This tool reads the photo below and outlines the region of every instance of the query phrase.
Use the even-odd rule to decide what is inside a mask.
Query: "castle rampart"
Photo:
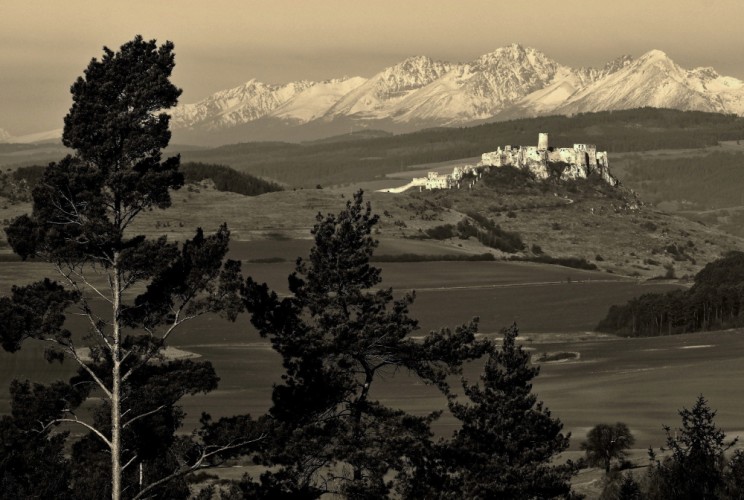
[[[561,174],[562,179],[573,179],[586,178],[595,172],[608,184],[615,186],[618,182],[610,172],[607,152],[598,152],[595,144],[573,144],[573,148],[550,148],[548,133],[539,133],[537,146],[521,146],[517,149],[510,145],[505,146],[503,150],[499,147],[496,151],[483,154],[479,166],[490,166],[495,167],[512,166],[528,170],[538,179],[546,179],[550,177],[549,163],[565,163],[567,166]]]
[[[549,137],[547,133],[539,133],[537,146],[521,146],[505,145],[503,149],[499,146],[496,151],[483,153],[480,162],[476,165],[456,166],[450,175],[429,171],[426,177],[414,178],[406,187],[383,190],[390,192],[399,192],[411,187],[430,190],[468,187],[472,188],[477,179],[492,167],[511,166],[529,171],[536,179],[545,180],[551,177],[550,163],[560,163],[565,165],[560,175],[561,179],[567,180],[584,179],[595,173],[611,186],[617,186],[618,180],[610,173],[608,155],[606,151],[598,152],[594,144],[575,144],[570,148],[553,148],[549,146]]]

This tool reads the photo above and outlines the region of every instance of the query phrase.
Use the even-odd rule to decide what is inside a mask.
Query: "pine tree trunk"
[[[121,336],[119,321],[121,294],[121,287],[118,263],[119,253],[114,252],[113,281],[112,285],[113,289],[112,321],[113,325],[113,352],[111,412],[111,423],[112,487],[112,500],[121,500],[121,480],[122,476],[121,457],[121,350],[120,342]]]

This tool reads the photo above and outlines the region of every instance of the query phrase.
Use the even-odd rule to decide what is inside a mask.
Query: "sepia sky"
[[[562,64],[573,66],[599,66],[622,54],[640,55],[651,49],[661,49],[683,67],[712,66],[722,74],[744,79],[744,0],[625,0],[619,3],[602,0],[227,0],[129,0],[125,1],[77,0],[0,0],[0,127],[16,135],[59,128],[70,105],[69,87],[92,57],[100,57],[102,45],[115,49],[138,33],[149,39],[172,40],[177,48],[174,82],[185,90],[180,102],[194,102],[220,89],[236,86],[252,78],[273,84],[299,79],[317,80],[343,76],[368,76],[409,56],[420,55],[455,62],[465,62],[513,42],[537,48]]]

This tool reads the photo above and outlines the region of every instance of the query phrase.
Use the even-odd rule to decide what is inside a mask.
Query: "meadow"
[[[731,432],[742,428],[739,417],[744,411],[744,400],[738,380],[744,370],[739,361],[744,354],[744,336],[735,331],[643,339],[623,339],[591,331],[612,303],[621,303],[642,292],[667,290],[679,285],[654,281],[649,282],[544,264],[497,262],[382,263],[384,286],[392,286],[397,294],[416,289],[416,299],[410,313],[420,321],[420,334],[443,327],[454,327],[479,315],[481,334],[496,338],[500,329],[516,321],[520,327],[522,343],[537,356],[559,352],[575,353],[573,359],[541,363],[543,369],[534,386],[538,395],[573,434],[572,449],[576,449],[588,429],[598,422],[626,421],[637,436],[639,448],[662,445],[661,423],[675,425],[677,409],[691,404],[699,393],[704,393],[719,412],[718,423]],[[270,405],[271,387],[282,376],[279,358],[249,324],[248,315],[241,315],[235,324],[213,317],[204,317],[186,325],[173,339],[172,345],[212,362],[221,378],[219,389],[209,394],[184,398],[183,405],[188,414],[184,431],[193,428],[203,410],[217,416],[248,412],[255,415],[264,413]],[[306,252],[309,241],[287,240],[279,242],[240,242],[233,245],[233,257],[264,255],[273,248],[273,254],[288,257],[285,261],[267,264],[245,263],[244,271],[260,281],[266,281],[280,292],[286,291],[286,277],[294,265],[289,255]],[[68,375],[73,365],[48,365],[41,358],[41,345],[30,345],[16,354],[0,353],[0,413],[8,411],[7,386],[13,377],[47,381]],[[421,414],[444,408],[444,399],[431,387],[423,386],[403,372],[388,373],[373,395],[391,405]],[[47,267],[37,263],[0,262],[0,290],[7,291],[12,283],[22,283],[41,275]],[[456,422],[445,413],[434,428],[441,435],[450,434]],[[465,376],[473,382],[477,380],[480,363],[466,367]]]

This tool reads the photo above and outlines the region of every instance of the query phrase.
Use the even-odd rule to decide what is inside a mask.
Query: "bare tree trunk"
[[[121,482],[122,476],[121,453],[121,335],[119,321],[119,316],[121,304],[121,287],[118,262],[119,252],[114,252],[113,281],[112,321],[113,325],[113,352],[111,412],[111,424],[112,486],[112,500],[121,500]]]

